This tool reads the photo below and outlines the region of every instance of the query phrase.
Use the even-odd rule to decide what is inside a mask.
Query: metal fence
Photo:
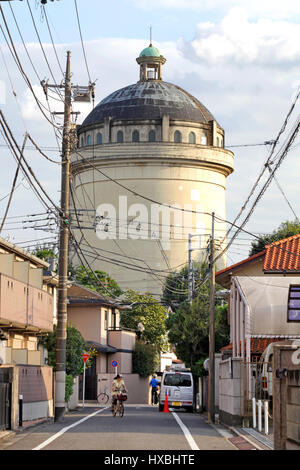
[[[240,377],[244,379],[240,381],[242,387],[241,394],[244,398],[243,403],[243,408],[242,412],[245,418],[251,427],[256,428],[261,432],[268,434],[272,426],[273,412],[273,381],[272,362],[258,362],[245,362],[240,364],[243,369]]]

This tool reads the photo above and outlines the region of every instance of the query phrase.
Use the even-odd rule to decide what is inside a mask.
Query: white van
[[[188,370],[184,369],[178,370],[168,370],[163,372],[161,383],[159,403],[159,411],[163,411],[165,399],[167,393],[168,399],[168,403],[169,407],[176,409],[183,408],[192,413],[194,409],[194,386],[192,373]]]

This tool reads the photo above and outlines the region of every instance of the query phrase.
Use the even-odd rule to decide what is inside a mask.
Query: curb
[[[238,437],[243,439],[256,448],[256,450],[258,450],[263,451],[264,449],[259,446],[259,445],[255,443],[250,439],[248,437],[241,433],[236,429],[234,427],[226,426],[228,429]]]

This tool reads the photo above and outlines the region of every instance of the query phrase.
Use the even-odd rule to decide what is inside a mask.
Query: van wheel
[[[185,408],[187,412],[192,413],[194,412],[194,408],[192,407],[187,407]]]
[[[164,405],[160,404],[159,403],[159,408],[158,406],[159,412],[162,412],[164,407]]]

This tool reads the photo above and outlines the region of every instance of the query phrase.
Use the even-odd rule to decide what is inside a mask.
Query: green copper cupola
[[[157,80],[162,80],[162,66],[167,60],[161,55],[159,50],[150,43],[148,47],[142,50],[139,56],[136,60],[140,67],[140,81]]]

